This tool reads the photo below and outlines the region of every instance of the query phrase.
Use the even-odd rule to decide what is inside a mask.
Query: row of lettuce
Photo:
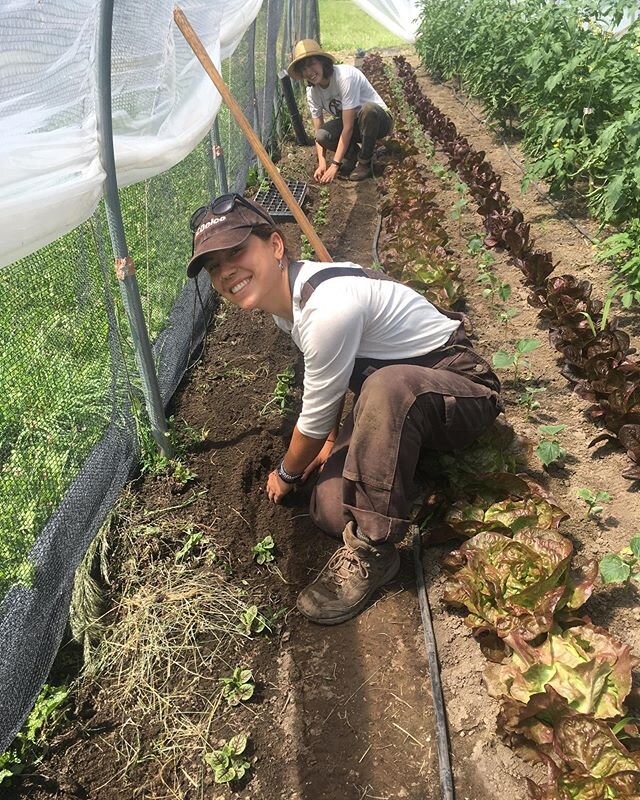
[[[628,3],[599,0],[520,0],[516,3],[509,0],[423,0],[417,48],[424,65],[438,78],[457,79],[464,90],[482,101],[490,117],[504,128],[522,137],[522,146],[529,159],[524,182],[544,177],[553,191],[574,189],[583,194],[593,215],[603,223],[622,224],[622,231],[604,249],[616,264],[628,290],[640,291],[640,19],[615,33]],[[626,292],[628,302],[635,297]]]
[[[490,661],[484,677],[490,694],[500,700],[499,729],[509,743],[532,754],[549,768],[546,785],[529,784],[530,797],[540,800],[586,800],[636,797],[640,792],[640,756],[625,745],[640,745],[640,734],[624,703],[632,689],[632,670],[636,663],[628,647],[594,624],[581,608],[593,591],[598,566],[592,561],[576,569],[572,543],[558,531],[567,516],[537,481],[512,472],[518,460],[517,442],[498,429],[455,459],[441,458],[437,471],[447,474],[449,485],[425,512],[432,517],[438,509],[447,509],[444,519],[430,528],[433,541],[461,537],[468,540],[446,558],[448,602],[467,610],[466,620]],[[438,223],[438,210],[410,148],[416,140],[415,117],[441,146],[475,198],[485,223],[487,246],[506,245],[532,287],[532,298],[556,298],[569,320],[560,330],[570,335],[574,301],[571,276],[563,276],[556,286],[551,254],[534,249],[520,211],[511,207],[498,176],[446,118],[422,95],[410,66],[402,58],[396,60],[405,95],[415,114],[409,131],[401,119],[396,130],[397,146],[405,151],[404,163],[384,176],[382,209],[384,218],[381,246],[392,273],[418,287],[434,300],[450,306],[463,297],[458,270],[445,252],[446,235]],[[393,83],[378,57],[369,56],[363,68],[397,114],[399,109]],[[602,322],[601,307],[588,307],[598,325]],[[413,254],[416,229],[426,244]],[[587,324],[592,339],[600,341]]]

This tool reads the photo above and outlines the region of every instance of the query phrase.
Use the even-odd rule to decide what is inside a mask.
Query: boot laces
[[[358,556],[357,552],[351,548],[345,545],[336,551],[328,563],[326,569],[328,578],[338,585],[340,585],[352,575],[356,570],[360,575],[364,580],[369,576],[368,563]]]

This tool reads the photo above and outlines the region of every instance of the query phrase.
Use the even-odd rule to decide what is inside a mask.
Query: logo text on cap
[[[195,236],[198,237],[206,230],[210,227],[219,224],[227,219],[226,215],[222,215],[224,216],[214,217],[209,220],[198,227]]]

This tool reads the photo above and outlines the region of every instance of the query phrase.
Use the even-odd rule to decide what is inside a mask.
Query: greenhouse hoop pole
[[[177,5],[174,9],[174,20],[203,67],[218,90],[224,101],[253,148],[280,194],[287,204],[297,222],[320,260],[329,262],[333,260],[308,219],[297,202],[287,184],[278,171],[246,117],[224,82],[194,30],[181,9]]]
[[[96,108],[100,158],[106,174],[104,185],[104,197],[106,214],[115,260],[115,271],[122,297],[131,333],[137,365],[142,380],[144,396],[153,436],[162,455],[170,458],[172,453],[162,399],[133,263],[128,253],[118,192],[113,139],[111,92],[111,59],[113,14],[114,0],[102,0],[98,27],[97,50],[97,101]]]
[[[223,147],[221,143],[218,119],[217,114],[211,129],[210,135],[212,146],[212,151],[217,178],[218,184],[218,194],[227,194],[229,190]]]

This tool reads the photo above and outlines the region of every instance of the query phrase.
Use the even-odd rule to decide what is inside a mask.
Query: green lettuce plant
[[[477,636],[491,632],[502,639],[516,632],[527,642],[552,629],[555,615],[560,609],[577,609],[591,594],[596,573],[596,564],[591,564],[579,584],[569,579],[569,567],[573,551],[572,543],[553,530],[520,530],[512,538],[496,532],[484,532],[475,536],[445,558],[443,563],[450,576],[445,588],[445,601],[470,611],[464,623],[472,628]]]
[[[251,669],[243,669],[240,667],[236,667],[230,676],[224,676],[218,680],[222,685],[222,694],[229,706],[235,706],[242,702],[249,700],[253,696],[255,689],[255,683]]]
[[[540,787],[527,780],[531,800],[636,800],[640,792],[640,755],[628,751],[613,731],[621,726],[616,724],[614,730],[605,722],[580,713],[568,707],[551,689],[544,695],[538,695],[527,706],[511,703],[512,713],[508,721],[519,732],[537,741],[533,753],[548,766],[548,783]],[[534,712],[539,716],[537,721],[530,715]]]
[[[238,734],[222,744],[221,748],[205,754],[204,759],[214,772],[214,782],[220,784],[242,779],[250,767],[250,762],[246,759],[245,754],[248,738],[247,734]]]
[[[504,696],[527,705],[533,695],[545,692],[547,686],[552,687],[571,707],[582,713],[605,719],[624,714],[623,703],[631,688],[633,660],[630,646],[618,642],[606,630],[585,623],[562,631],[558,628],[553,629],[542,644],[531,646],[516,630],[505,639],[514,652],[504,664],[490,664],[485,671],[485,681],[490,694],[498,698]]]
[[[275,543],[271,535],[267,535],[263,539],[259,541],[252,547],[251,552],[253,558],[257,564],[262,565],[269,563],[275,560],[275,556],[274,552],[275,548]]]
[[[529,476],[506,473],[494,473],[467,479],[466,488],[470,498],[463,497],[452,503],[444,521],[434,526],[440,536],[447,532],[446,538],[468,538],[484,531],[495,531],[509,535],[525,528],[556,529],[568,516],[555,502],[552,496]]]

